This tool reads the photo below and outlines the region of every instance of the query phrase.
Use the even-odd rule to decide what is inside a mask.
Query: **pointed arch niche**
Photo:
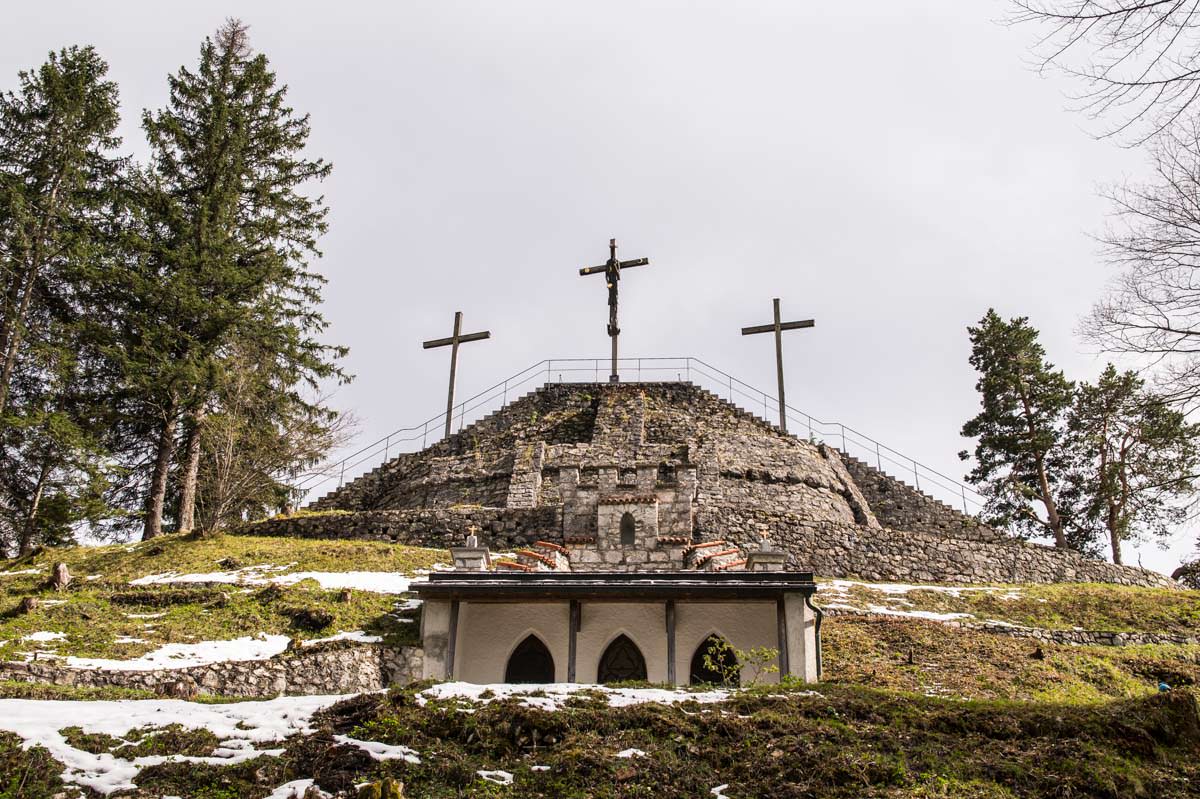
[[[647,680],[647,669],[645,659],[637,645],[625,635],[621,634],[610,643],[600,658],[597,675],[597,683],[609,683]]]
[[[693,685],[701,684],[722,685],[736,688],[740,683],[737,658],[731,646],[727,641],[714,633],[705,638],[696,649],[691,662],[689,683]]]
[[[634,546],[636,539],[636,522],[633,514],[629,512],[624,512],[620,519],[619,528],[620,542],[621,546]]]
[[[530,634],[511,652],[506,668],[505,683],[552,683],[555,679],[555,667],[553,658],[548,648],[536,635]]]

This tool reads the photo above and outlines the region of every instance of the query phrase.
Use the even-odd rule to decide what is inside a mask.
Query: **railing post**
[[[423,432],[422,447],[423,449],[427,447],[427,439],[428,425],[428,421],[426,421],[423,426]]]
[[[913,461],[913,467],[915,482],[915,486],[918,491],[920,490],[919,475],[917,462]]]
[[[507,378],[504,382],[503,394],[502,405],[507,405],[507,386],[508,382]]]
[[[344,483],[345,463],[344,459],[341,464],[341,469],[340,471],[338,488],[340,489]]]
[[[964,514],[969,514],[967,507],[967,502],[965,494],[965,486],[960,484]]]
[[[388,455],[390,450],[390,433],[385,440],[385,455],[384,459],[385,463],[388,459]]]
[[[841,430],[842,448],[843,454],[848,454],[846,443],[845,425],[838,423]]]
[[[881,455],[879,442],[875,441],[875,446],[877,458],[877,470],[882,471]]]

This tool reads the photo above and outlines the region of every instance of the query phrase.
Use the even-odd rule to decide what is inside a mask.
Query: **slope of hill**
[[[214,695],[183,701],[134,690],[0,682],[0,794],[2,799],[89,796],[271,797],[355,795],[355,786],[390,776],[407,784],[407,797],[491,796],[949,797],[1200,796],[1200,725],[1194,687],[1200,679],[1200,644],[1184,642],[1200,634],[1200,593],[1103,585],[977,586],[894,585],[824,580],[816,598],[830,610],[823,627],[825,682],[818,686],[754,687],[732,694],[640,687],[601,690],[553,688],[527,696],[457,685],[396,687],[389,693],[231,702]],[[409,580],[445,561],[445,552],[368,542],[225,536],[196,539],[172,536],[146,544],[48,551],[0,571],[0,659],[45,658],[106,668],[130,667],[169,648],[212,658],[239,658],[252,648],[348,636],[406,645],[415,642],[417,607],[404,592]],[[1074,645],[1031,636],[1080,634],[1105,631],[1098,640],[1120,643],[1151,633],[1165,642],[1122,646]],[[65,592],[44,585],[56,562],[65,562],[75,578]],[[27,597],[39,600],[34,610],[19,612]]]

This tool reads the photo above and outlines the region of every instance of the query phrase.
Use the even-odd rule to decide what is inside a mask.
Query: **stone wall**
[[[226,662],[173,669],[135,671],[70,668],[47,660],[26,663],[0,662],[0,680],[61,685],[75,687],[144,689],[167,695],[183,697],[200,694],[240,697],[269,697],[283,694],[326,695],[372,691],[420,679],[423,653],[419,647],[394,648],[376,644],[336,641],[297,648],[268,659]]]
[[[930,497],[904,482],[895,478],[856,458],[843,455],[845,466],[882,525],[896,530],[909,530],[950,536],[959,539],[999,542],[1010,540],[1007,535],[984,524],[977,519]]]
[[[1098,646],[1185,645],[1200,645],[1200,635],[1193,636],[1171,633],[1090,630],[1074,629],[1069,630],[1037,628],[997,622],[981,622],[954,620],[901,619],[891,615],[884,615],[856,609],[836,607],[826,608],[822,607],[825,617],[849,616],[874,620],[883,623],[917,622],[978,631],[1063,645]]]
[[[438,548],[462,545],[471,527],[478,528],[478,534],[495,552],[530,546],[537,540],[562,541],[561,507],[548,507],[532,509],[478,508],[465,507],[440,509],[388,510],[279,517],[241,526],[232,530],[233,534],[286,536],[303,538],[372,540]]]
[[[1175,583],[1165,576],[1155,572],[1088,559],[1076,553],[1017,541],[993,542],[956,540],[941,534],[900,531],[806,521],[792,514],[763,510],[721,509],[697,512],[697,528],[704,540],[724,539],[747,550],[766,532],[780,548],[788,552],[788,568],[814,572],[818,576],[919,582],[1004,583],[1100,582],[1144,586],[1172,587]]]

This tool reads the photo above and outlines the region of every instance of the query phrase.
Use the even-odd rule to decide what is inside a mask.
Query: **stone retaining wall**
[[[953,628],[973,630],[1064,645],[1123,646],[1152,645],[1200,645],[1200,637],[1166,633],[1043,629],[996,622],[977,622],[973,621],[914,619],[923,623],[944,625]],[[826,617],[848,616],[886,621],[915,620],[848,608],[832,607],[822,609]]]
[[[807,522],[793,514],[724,508],[697,513],[697,529],[703,540],[724,539],[747,550],[758,543],[764,531],[788,554],[788,567],[813,572],[819,576],[856,578],[871,581],[978,583],[1025,583],[1098,582],[1140,586],[1175,587],[1174,581],[1156,572],[1084,558],[1077,553],[1019,541],[993,542],[954,539],[945,535]]]
[[[420,679],[423,651],[416,647],[392,647],[354,642],[329,642],[288,651],[268,659],[224,662],[183,668],[133,671],[73,668],[48,661],[0,662],[0,680],[51,684],[74,687],[143,689],[178,697],[206,694],[236,697],[271,697],[283,694],[304,695],[330,695],[380,690],[390,685]]]

